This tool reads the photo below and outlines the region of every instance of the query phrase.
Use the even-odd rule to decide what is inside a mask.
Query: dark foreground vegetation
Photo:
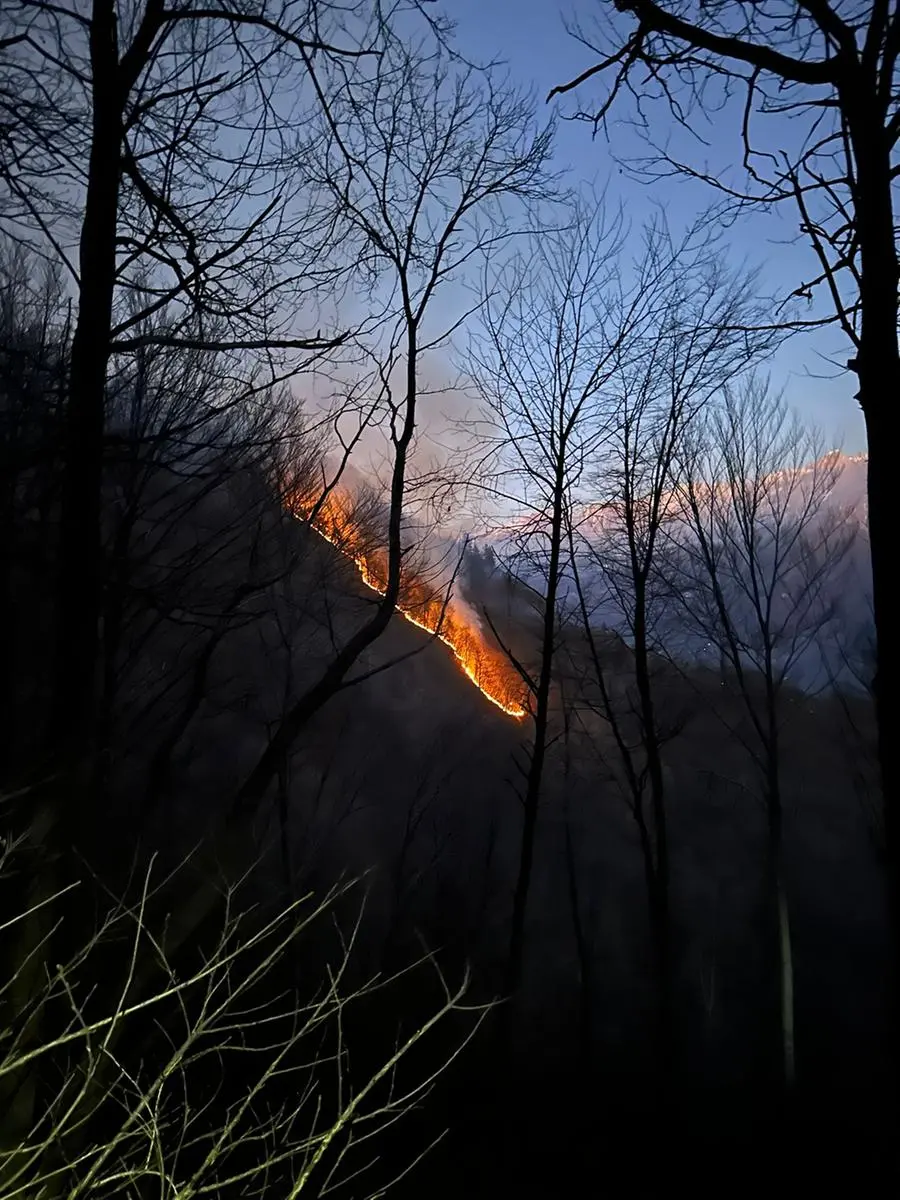
[[[21,0],[3,9],[0,58],[0,1197],[408,1197],[843,1193],[874,1195],[897,1185],[897,945],[891,737],[886,702],[893,642],[884,594],[884,490],[847,503],[850,463],[792,416],[766,373],[774,350],[805,323],[788,307],[780,323],[758,277],[730,268],[717,213],[688,228],[631,230],[609,200],[565,194],[551,167],[553,132],[497,74],[465,63],[431,5],[77,3],[73,8]],[[836,43],[850,73],[845,20],[828,4],[796,10],[819,34],[758,64],[737,33],[702,32],[635,0],[639,29],[607,67],[670,69],[674,37],[696,75],[730,55],[756,69],[852,94],[843,74],[797,65]],[[525,715],[509,716],[473,686],[439,637],[451,619],[489,652]],[[873,253],[850,233],[844,252],[861,299],[841,297],[840,320],[857,349],[867,419],[881,402],[864,391],[871,357],[881,353],[857,257]],[[900,18],[872,7],[861,66],[892,80]],[[461,380],[440,438],[426,438],[450,357]],[[862,166],[843,200],[853,229],[865,200]],[[434,635],[403,618],[425,607],[442,615]]]

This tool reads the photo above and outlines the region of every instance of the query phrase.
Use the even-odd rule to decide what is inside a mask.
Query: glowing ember
[[[413,578],[403,577],[398,609],[407,620],[439,638],[452,652],[462,671],[489,700],[509,716],[520,719],[526,715],[524,683],[501,651],[487,642],[479,628],[471,623],[451,602],[447,605],[444,590],[436,589],[413,573]],[[387,580],[387,551],[365,537],[353,515],[351,500],[345,495],[331,491],[311,523],[318,533],[354,561],[364,582],[377,593],[384,594]],[[288,498],[287,505],[299,517],[307,520],[313,506],[306,498],[295,495]]]

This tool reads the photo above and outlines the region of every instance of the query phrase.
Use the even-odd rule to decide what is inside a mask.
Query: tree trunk
[[[777,1022],[777,1042],[779,1049],[778,1077],[781,1100],[786,1101],[795,1083],[794,1006],[793,958],[791,942],[788,905],[783,871],[783,811],[780,774],[780,746],[777,699],[770,652],[767,656],[766,673],[767,727],[765,752],[767,832],[768,838],[767,861],[767,906],[770,916],[768,923],[773,951]]]
[[[890,989],[892,1052],[896,1071],[900,1077],[900,812],[898,808],[898,752],[892,694],[898,678],[898,633],[895,590],[892,580],[895,536],[894,431],[887,428],[890,419],[884,408],[885,398],[900,394],[900,366],[895,359],[893,373],[885,371],[880,387],[862,382],[869,372],[860,371],[861,395],[881,392],[877,400],[864,407],[868,439],[868,512],[873,588],[873,602],[876,636],[876,670],[873,686],[877,726],[877,751],[881,786],[889,932],[892,946]]]
[[[788,904],[784,881],[782,823],[780,804],[773,804],[770,797],[767,816],[768,831],[766,908],[768,913],[766,937],[772,948],[765,958],[772,963],[772,978],[777,1029],[778,1061],[776,1071],[780,1107],[788,1101],[796,1079],[794,1017],[794,975]]]
[[[660,1103],[665,1109],[672,1085],[674,1068],[674,1008],[668,837],[663,766],[656,719],[647,635],[646,580],[635,574],[634,658],[635,680],[639,699],[643,746],[646,755],[653,823],[652,870],[648,875],[648,897],[657,991],[657,1066],[660,1090]]]
[[[891,694],[900,673],[893,568],[895,532],[895,438],[893,407],[900,392],[900,348],[898,344],[898,262],[894,226],[890,147],[882,101],[875,94],[873,84],[854,79],[842,98],[856,165],[856,229],[860,250],[860,320],[857,359],[851,365],[859,378],[858,400],[865,416],[868,450],[868,521],[873,587],[873,605],[876,634],[876,670],[873,682],[878,734],[878,758],[882,792],[889,917],[893,947],[892,1012],[895,1062],[900,1071],[900,814],[898,810],[898,753]]]
[[[118,83],[117,29],[114,0],[94,0],[89,37],[92,75],[93,124],[83,222],[80,237],[78,314],[72,343],[69,398],[66,410],[58,591],[56,664],[50,735],[51,747],[67,766],[89,762],[93,742],[97,686],[96,682],[102,597],[101,496],[105,395],[116,266],[116,238],[120,175],[119,166],[122,126],[122,100]]]
[[[554,489],[547,590],[545,600],[541,646],[541,656],[535,700],[534,742],[526,781],[522,838],[511,922],[509,951],[504,991],[509,999],[505,1007],[507,1035],[509,1031],[511,1001],[521,983],[524,961],[524,938],[527,903],[532,874],[536,828],[546,751],[556,623],[556,603],[561,552],[564,487],[564,457],[560,450]]]
[[[101,646],[102,680],[98,698],[94,740],[95,752],[92,775],[94,792],[101,809],[109,791],[113,750],[112,746],[116,709],[119,691],[120,655],[126,616],[128,590],[131,574],[129,553],[135,515],[132,509],[123,515],[114,540],[109,572],[106,577],[107,587]]]
[[[577,857],[575,851],[570,810],[570,782],[571,760],[570,737],[570,713],[563,696],[564,767],[563,776],[565,832],[565,848],[569,897],[579,974],[579,1052],[586,1079],[591,1078],[593,1057],[593,978],[591,949],[588,935],[582,915],[582,899],[579,886]]]

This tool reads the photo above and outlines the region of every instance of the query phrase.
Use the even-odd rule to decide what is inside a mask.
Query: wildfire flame
[[[447,597],[444,588],[436,588],[427,580],[427,570],[419,574],[408,569],[404,572],[398,609],[405,619],[435,636],[449,648],[463,673],[500,710],[518,720],[526,716],[524,683],[501,650],[487,642],[481,630]],[[288,498],[287,507],[304,521],[315,511],[311,526],[323,537],[354,562],[365,584],[380,595],[385,594],[387,579],[387,551],[364,533],[353,511],[353,502],[349,496],[334,489],[316,510],[316,500],[295,493]]]

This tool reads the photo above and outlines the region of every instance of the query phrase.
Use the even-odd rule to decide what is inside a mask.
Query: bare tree
[[[685,424],[726,375],[738,371],[771,343],[771,334],[746,335],[739,328],[762,311],[752,295],[752,279],[736,277],[715,260],[715,241],[702,223],[677,241],[661,225],[650,229],[631,276],[621,262],[622,222],[605,220],[602,208],[576,213],[571,225],[538,240],[529,259],[514,262],[496,295],[485,304],[484,332],[473,343],[470,369],[484,418],[473,429],[484,450],[474,479],[513,515],[511,542],[518,572],[525,574],[536,597],[541,625],[533,670],[517,659],[533,696],[534,735],[525,776],[523,841],[512,918],[508,987],[514,991],[521,981],[526,910],[546,752],[557,731],[552,724],[552,690],[561,643],[560,608],[581,616],[601,690],[600,707],[608,721],[639,720],[638,751],[619,730],[632,786],[627,792],[643,835],[651,920],[660,974],[663,1010],[668,1023],[668,871],[661,748],[666,736],[654,702],[651,579],[674,453]],[[601,589],[616,602],[618,620],[634,648],[636,709],[626,717],[610,700],[592,625]],[[601,541],[593,540],[587,530],[599,514],[606,527]],[[645,811],[646,794],[651,798],[652,824]],[[594,576],[594,595],[586,582],[589,569]]]
[[[539,802],[551,729],[551,693],[558,642],[558,605],[567,563],[566,530],[585,470],[608,431],[601,397],[619,337],[628,333],[611,322],[616,255],[623,228],[619,219],[606,220],[602,204],[575,213],[571,227],[540,234],[504,268],[499,281],[485,280],[481,325],[471,338],[467,366],[479,404],[472,443],[466,447],[471,482],[508,510],[513,509],[515,521],[510,567],[521,575],[530,576],[540,624],[534,669],[513,655],[532,697],[533,730],[523,793],[523,831],[511,922],[506,991],[514,996],[522,981],[528,896],[532,874]]]
[[[97,0],[79,10],[23,2],[4,7],[0,92],[11,115],[0,166],[5,229],[59,258],[71,276],[76,298],[61,454],[64,470],[61,502],[57,669],[50,742],[88,760],[93,741],[102,600],[101,485],[108,378],[111,359],[152,343],[238,354],[254,352],[289,360],[294,370],[336,343],[297,322],[297,312],[316,320],[303,301],[318,283],[297,253],[300,245],[320,245],[321,214],[302,215],[287,207],[286,115],[273,102],[279,87],[302,74],[306,52],[359,54],[365,49],[348,39],[341,51],[327,40],[335,23],[303,3],[248,9],[193,4],[167,9],[160,0],[130,3]],[[148,330],[145,318],[155,314],[166,318]],[[127,304],[138,288],[144,294],[141,305]]]
[[[498,86],[490,73],[463,67],[432,45],[408,45],[398,35],[375,67],[361,59],[355,72],[340,64],[333,70],[311,63],[309,69],[326,121],[324,152],[307,170],[338,211],[342,236],[370,279],[369,301],[386,312],[387,336],[372,347],[372,388],[389,447],[386,563],[383,593],[371,617],[345,642],[318,679],[295,702],[235,797],[236,808],[252,808],[265,792],[285,754],[307,722],[344,685],[352,665],[386,629],[400,597],[408,550],[404,543],[404,508],[422,384],[422,360],[428,351],[441,344],[465,314],[450,326],[434,327],[431,302],[444,285],[514,232],[502,210],[502,201],[530,201],[545,194],[549,130],[535,127],[530,102]],[[314,146],[321,147],[320,134],[313,132]]]
[[[749,721],[749,730],[735,729],[758,770],[766,812],[768,836],[767,888],[778,950],[779,1010],[784,1084],[793,1085],[795,1074],[792,959],[783,858],[783,735],[797,694],[790,695],[791,683],[822,686],[822,665],[809,663],[836,616],[841,566],[855,531],[847,516],[829,502],[841,468],[836,453],[823,455],[819,435],[802,427],[763,380],[756,378],[725,395],[694,428],[681,453],[676,490],[680,518],[669,531],[677,553],[666,562],[672,585],[667,592],[695,643],[716,654],[724,669],[723,686],[734,686]]]
[[[577,88],[593,77],[610,79],[608,94],[589,117],[602,123],[613,104],[633,100],[639,120],[651,138],[650,173],[679,171],[709,181],[737,205],[791,203],[818,262],[815,277],[798,284],[796,294],[812,300],[823,290],[838,325],[853,349],[846,368],[856,374],[868,438],[868,513],[877,650],[874,686],[894,951],[900,956],[900,761],[893,730],[891,694],[900,652],[893,610],[893,443],[889,397],[900,387],[900,353],[898,349],[898,258],[895,235],[894,186],[898,170],[900,7],[888,3],[770,0],[750,6],[737,2],[666,5],[652,0],[616,0],[616,12],[598,35],[584,38],[601,59],[555,93]],[[703,115],[724,108],[734,114],[743,148],[741,179],[674,159],[655,135],[650,113],[651,101],[660,101],[669,118],[688,130]]]
[[[675,700],[662,617],[664,607],[658,567],[670,519],[675,466],[681,441],[703,407],[727,379],[742,372],[776,340],[769,333],[745,334],[764,309],[754,294],[754,278],[731,271],[716,254],[716,239],[703,222],[677,242],[662,227],[649,229],[636,286],[641,305],[641,322],[620,342],[606,388],[610,431],[587,478],[592,501],[574,516],[569,531],[575,590],[590,667],[587,706],[599,715],[612,736],[608,754],[616,765],[615,776],[637,826],[644,864],[659,1001],[658,1065],[664,1092],[673,1070],[673,960],[665,746],[680,732],[687,714]],[[627,663],[612,671],[596,625],[612,626],[628,643]]]

